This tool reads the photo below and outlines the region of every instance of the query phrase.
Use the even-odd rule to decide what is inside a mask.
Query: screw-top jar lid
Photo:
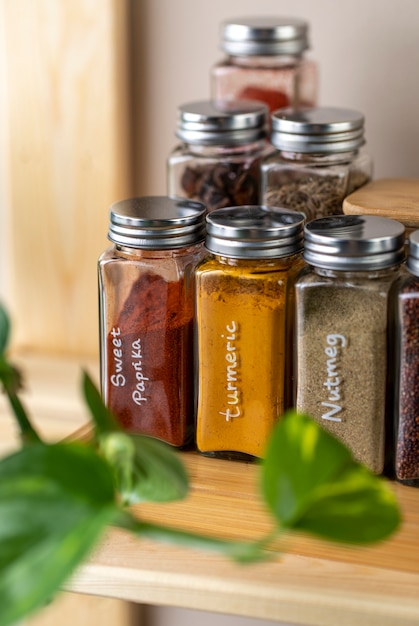
[[[279,109],[272,114],[271,119],[272,130],[271,142],[277,149],[290,152],[317,153],[331,154],[331,153],[352,151],[358,149],[365,143],[364,136],[364,115],[354,110],[329,107],[314,107],[297,109],[289,108]]]
[[[205,236],[205,221],[206,209],[203,203],[164,196],[146,196],[119,201],[111,205],[108,238],[116,244],[135,248],[156,250],[178,248],[194,244],[204,240]]]
[[[309,47],[308,40],[308,23],[302,19],[270,17],[251,17],[227,20],[221,24],[221,48],[228,54],[233,56],[274,55],[300,55]]]
[[[409,243],[408,254],[406,264],[410,272],[416,276],[419,276],[419,230],[414,230],[409,236]]]
[[[210,100],[187,103],[178,108],[178,115],[176,136],[184,142],[208,145],[241,145],[264,138],[267,134],[268,109],[262,102],[249,100]]]
[[[388,268],[401,263],[404,259],[405,228],[402,224],[392,219],[375,216],[340,215],[314,219],[305,226],[305,237],[303,257],[309,264],[325,269],[354,271],[373,270]]]
[[[224,208],[215,210],[209,213],[206,218],[207,224],[207,234],[205,246],[211,253],[233,258],[277,258],[292,255],[301,250],[303,246],[303,228],[305,220],[305,214],[285,209],[266,206],[254,206],[250,205]]]

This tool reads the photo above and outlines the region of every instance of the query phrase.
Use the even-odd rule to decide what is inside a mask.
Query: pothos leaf
[[[387,481],[374,475],[362,465],[356,462],[347,448],[308,416],[290,411],[280,421],[271,436],[262,470],[262,493],[268,506],[282,528],[303,530],[332,540],[350,543],[366,543],[382,540],[395,531],[399,524],[401,517],[397,501]]]
[[[188,478],[184,467],[180,459],[167,444],[146,436],[132,434],[123,432],[110,410],[105,405],[99,392],[87,373],[84,373],[83,382],[84,395],[96,426],[96,440],[100,451],[112,467],[114,471],[117,489],[124,504],[129,505],[144,501],[165,502],[179,499],[184,497],[188,490]]]
[[[106,406],[103,401],[100,393],[87,372],[84,372],[82,384],[84,397],[91,414],[95,426],[96,434],[122,430],[112,413]]]
[[[106,527],[116,517],[117,509],[114,495],[112,474],[106,463],[91,449],[80,444],[64,444],[48,445],[38,442],[4,459],[0,463],[0,626],[7,626],[15,623],[47,602],[88,554]]]
[[[129,505],[145,501],[166,502],[181,499],[187,494],[189,485],[188,478],[185,468],[179,457],[167,444],[143,435],[131,435],[124,432],[102,434],[99,439],[99,448],[101,452],[113,468],[115,473],[117,489],[124,504]]]

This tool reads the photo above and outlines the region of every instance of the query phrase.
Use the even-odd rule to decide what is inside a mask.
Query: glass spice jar
[[[203,243],[205,236],[205,207],[200,203],[166,197],[153,196],[123,200],[111,205],[109,235],[112,245],[100,257],[98,262],[99,284],[101,383],[104,400],[124,428],[131,432],[150,435],[176,447],[183,447],[192,440],[194,428],[193,379],[194,270],[204,253]]]
[[[275,112],[271,117],[272,123],[271,143],[277,150],[262,161],[262,200],[264,204],[283,207],[304,212],[308,221],[330,215],[342,214],[343,210],[342,206],[345,197],[368,182],[372,175],[372,159],[360,149],[364,144],[364,116],[356,111],[338,108],[319,107],[297,111],[288,109]]]
[[[296,409],[308,414],[350,448],[357,459],[379,475],[384,470],[386,416],[389,292],[400,273],[400,265],[404,258],[405,227],[397,221],[381,217],[340,215],[316,219],[306,225],[303,258],[309,264],[299,277],[295,286],[296,310]]]
[[[296,212],[259,206],[221,208],[207,215],[206,256],[196,270],[196,297],[198,372],[197,397],[197,449],[208,456],[247,460],[263,456],[268,437],[274,424],[282,413],[289,400],[288,383],[292,370],[291,361],[293,282],[298,271],[303,265],[301,256],[304,216]]]
[[[292,18],[268,17],[254,17],[229,20],[221,24],[221,47],[226,54],[224,58],[212,67],[210,75],[211,81],[211,94],[213,98],[253,99],[265,102],[271,112],[282,107],[315,106],[317,98],[318,72],[316,63],[305,56],[308,46],[308,24],[304,20]]]
[[[395,290],[396,316],[396,338],[395,342],[396,354],[395,378],[396,382],[395,403],[395,477],[399,481],[412,486],[419,486],[419,332],[419,229],[410,234],[407,260],[406,264],[407,272],[400,280]]]
[[[200,101],[182,105],[178,111],[177,137],[182,141],[168,157],[167,165],[168,191],[169,195],[187,198],[203,202],[208,211],[234,205],[259,204],[261,191],[260,176],[260,161],[270,151],[269,144],[266,140],[268,112],[266,107],[261,103],[249,101],[236,102],[232,101],[223,102]]]

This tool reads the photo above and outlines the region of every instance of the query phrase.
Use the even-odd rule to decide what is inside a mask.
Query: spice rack
[[[373,547],[358,549],[338,546],[302,536],[293,536],[274,547],[278,552],[270,562],[246,566],[239,566],[218,555],[136,539],[118,530],[110,529],[89,561],[78,570],[68,585],[71,591],[141,603],[199,609],[312,626],[395,626],[417,626],[419,619],[419,490],[394,484],[404,518],[403,527],[391,540]],[[141,505],[135,510],[143,519],[238,539],[256,539],[271,529],[271,521],[257,495],[258,465],[206,458],[189,451],[181,454],[190,473],[192,487],[190,496],[181,502],[164,505]],[[79,391],[81,367],[87,367],[93,375],[97,374],[95,362],[80,363],[78,359],[55,358],[33,355],[17,355],[15,361],[22,367],[27,381],[25,401],[42,433],[52,439],[69,434],[88,420]],[[6,404],[0,404],[0,430],[11,435],[12,423]]]

